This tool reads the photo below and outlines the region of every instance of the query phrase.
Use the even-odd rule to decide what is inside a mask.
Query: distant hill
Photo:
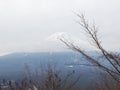
[[[44,69],[49,68],[46,66],[50,65],[61,71],[64,79],[64,76],[72,72],[76,73],[74,74],[72,79],[77,78],[80,74],[80,77],[81,75],[79,83],[81,83],[79,86],[81,85],[81,87],[86,87],[87,84],[90,84],[90,82],[93,82],[93,79],[96,78],[96,74],[94,73],[95,67],[86,66],[82,65],[79,64],[84,63],[88,63],[79,53],[71,52],[55,52],[51,53],[47,52],[38,52],[34,53],[14,53],[3,56],[0,56],[0,80],[4,78],[10,80],[21,80],[21,78],[23,78],[25,74],[25,65],[28,65],[32,71],[36,70],[37,68],[41,68],[41,66],[43,66],[42,68]],[[95,56],[97,55],[93,52],[88,52],[92,55]]]
[[[35,70],[36,68],[40,68],[41,65],[44,66],[45,69],[48,65],[49,64],[53,66],[57,65],[56,66],[56,68],[61,69],[61,71],[65,72],[70,70],[77,70],[83,72],[89,72],[90,67],[85,66],[81,66],[78,64],[83,63],[87,63],[87,61],[85,61],[83,57],[78,53],[72,52],[55,52],[51,53],[47,52],[36,52],[32,53],[14,53],[3,56],[0,56],[0,79],[5,77],[6,78],[14,78],[18,77],[16,78],[23,76],[23,75],[25,71],[25,65],[27,64],[30,68],[31,70]],[[94,55],[95,57],[95,53],[91,52],[93,56]]]
[[[76,57],[77,59],[78,55],[77,53],[65,52],[50,53],[48,52],[38,52],[40,53],[36,52],[38,53],[14,53],[3,56],[0,57],[0,77],[5,76],[11,76],[14,72],[14,74],[18,74],[24,71],[25,67],[25,64],[29,65],[31,69],[32,68],[36,68],[40,66],[41,65],[53,64],[57,64],[57,66],[64,67],[62,66],[66,64],[65,63],[73,62]]]

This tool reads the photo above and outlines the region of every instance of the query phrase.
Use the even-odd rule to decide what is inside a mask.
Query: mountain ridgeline
[[[74,70],[78,73],[80,73],[87,75],[84,73],[88,73],[90,74],[92,72],[93,68],[94,67],[92,67],[81,65],[81,63],[88,63],[79,53],[71,52],[55,52],[51,53],[47,52],[39,52],[35,53],[13,53],[8,55],[2,56],[0,58],[0,79],[6,78],[15,79],[22,78],[24,74],[25,70],[25,66],[28,65],[31,70],[34,70],[41,67],[42,65],[44,69],[47,68],[48,65],[54,66],[58,69],[61,70],[62,73],[69,72],[73,70]],[[91,54],[95,56],[95,53],[91,52],[93,53]]]

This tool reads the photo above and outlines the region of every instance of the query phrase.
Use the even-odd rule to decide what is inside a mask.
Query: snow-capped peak
[[[51,35],[46,39],[49,41],[58,41],[59,39],[65,37],[63,38],[68,38],[69,36],[67,33],[63,32],[57,32]]]

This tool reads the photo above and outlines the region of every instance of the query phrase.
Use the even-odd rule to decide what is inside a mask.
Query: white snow
[[[60,39],[62,39],[68,42],[70,42],[74,44],[75,46],[79,46],[83,48],[86,47],[90,46],[91,45],[86,41],[84,39],[84,41],[77,37],[72,35],[73,34],[69,34],[65,32],[58,32],[54,33],[45,39],[48,41],[50,41],[56,43],[60,42]],[[92,47],[90,47],[90,48],[91,48]]]

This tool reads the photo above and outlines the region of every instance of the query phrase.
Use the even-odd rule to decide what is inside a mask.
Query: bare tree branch
[[[100,41],[98,37],[98,30],[95,24],[94,25],[90,25],[88,22],[88,20],[86,20],[85,15],[81,14],[75,13],[80,19],[80,22],[76,22],[81,26],[82,26],[84,31],[85,31],[88,36],[88,40],[89,38],[90,40],[94,45],[102,54],[102,56],[103,56],[105,60],[107,60],[112,67],[113,68],[110,68],[106,66],[100,62],[99,61],[98,59],[94,58],[86,53],[79,47],[73,44],[75,43],[71,42],[70,42],[64,38],[60,38],[61,43],[62,42],[68,47],[73,50],[78,52],[83,55],[86,59],[88,61],[94,66],[96,66],[104,71],[105,71],[110,75],[117,81],[120,82],[119,77],[120,79],[120,56],[109,52],[102,47],[104,46],[102,46]]]

